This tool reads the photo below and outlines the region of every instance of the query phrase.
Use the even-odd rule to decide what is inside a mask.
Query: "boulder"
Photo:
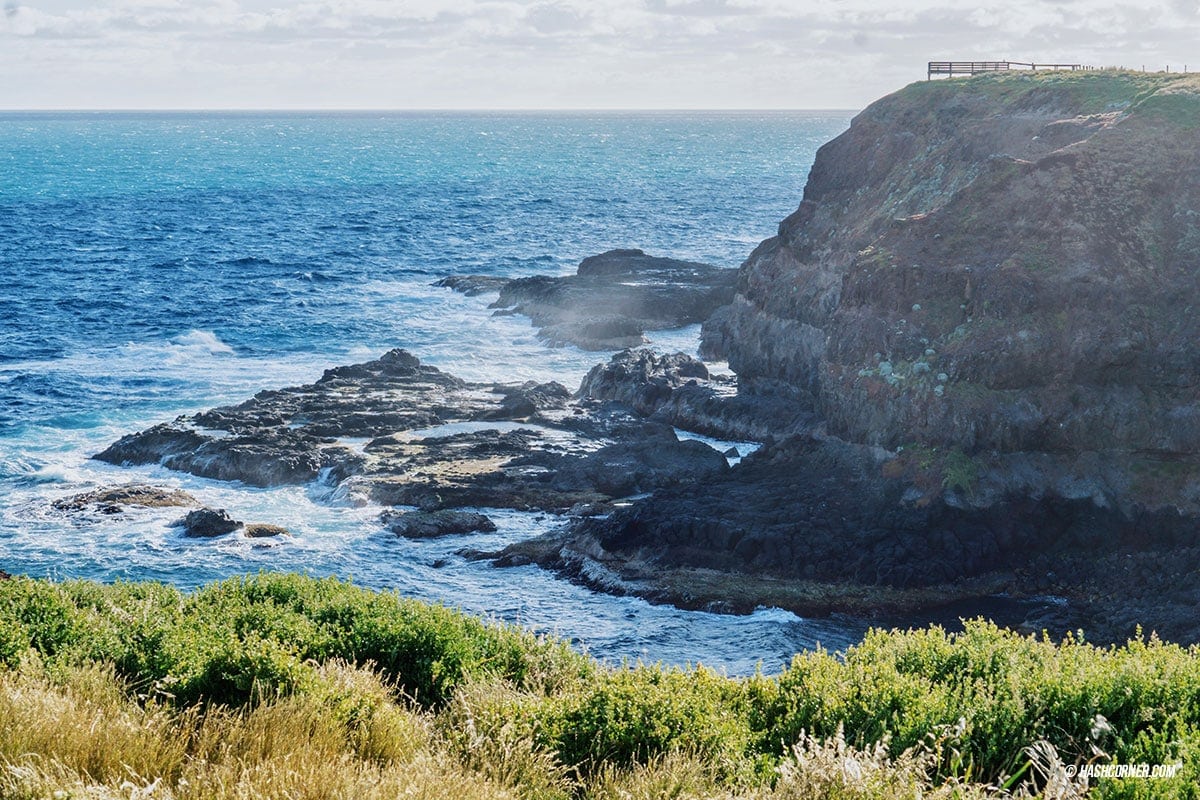
[[[478,532],[492,532],[496,530],[495,524],[483,513],[451,510],[424,511],[402,513],[385,512],[381,519],[390,531],[401,537],[419,539]]]
[[[620,402],[647,416],[652,414],[671,398],[673,391],[686,383],[709,379],[708,370],[702,362],[686,354],[660,355],[648,349],[624,351],[615,355],[605,364],[595,366],[585,376],[576,397],[594,400]]]
[[[209,538],[224,535],[243,527],[243,523],[233,519],[225,509],[214,509],[206,507],[189,512],[182,518],[174,523],[174,527],[182,527],[186,536],[198,538]]]

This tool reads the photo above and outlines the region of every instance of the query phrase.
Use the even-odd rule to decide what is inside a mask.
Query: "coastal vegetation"
[[[1095,797],[1197,797],[1200,783],[1200,651],[1142,636],[1118,647],[1097,647],[1079,638],[1024,637],[980,620],[966,623],[963,630],[874,631],[844,653],[803,652],[780,674],[730,678],[703,667],[600,663],[560,640],[339,581],[288,574],[263,574],[211,584],[189,594],[159,583],[48,582],[18,577],[0,581],[0,796],[17,798],[492,797],[545,798],[830,798],[1079,796],[1089,788],[1072,770],[1083,764],[1181,764],[1174,778],[1094,780],[1089,792]]]

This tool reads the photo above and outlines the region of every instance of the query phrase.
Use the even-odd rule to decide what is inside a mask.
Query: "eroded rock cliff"
[[[812,415],[812,429],[800,439],[772,444],[724,477],[664,493],[604,520],[582,522],[564,548],[543,559],[593,576],[600,565],[638,592],[674,600],[729,595],[730,582],[696,570],[785,582],[749,598],[806,609],[872,606],[863,587],[921,591],[903,600],[884,592],[876,606],[906,607],[1001,590],[1025,596],[1054,591],[1075,600],[1090,627],[1124,601],[1120,624],[1101,635],[1125,636],[1137,620],[1185,639],[1200,635],[1190,618],[1200,583],[1168,565],[1196,565],[1195,522],[1200,512],[1200,77],[1103,72],[1013,74],[914,84],[870,106],[817,154],[800,207],[742,264],[735,301],[705,323],[705,354],[726,357],[739,378],[739,401],[782,403]],[[822,585],[807,602],[797,580]],[[693,576],[667,586],[681,568]]]
[[[742,265],[736,302],[707,326],[708,348],[725,353],[746,391],[783,389],[824,416],[830,433],[849,441],[895,448],[912,443],[979,453],[1111,451],[1138,455],[1129,465],[1190,460],[1200,446],[1200,78],[1094,73],[993,76],[915,84],[870,106],[818,154],[800,207]],[[1195,490],[1142,495],[1131,485],[1104,487],[1119,499],[1170,503],[1196,510]]]

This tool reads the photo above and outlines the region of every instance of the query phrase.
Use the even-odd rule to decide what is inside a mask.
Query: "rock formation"
[[[707,373],[701,362],[681,354],[660,358],[646,352],[626,352],[612,359],[609,377],[591,376],[601,397],[585,393],[576,400],[562,384],[469,384],[420,361],[405,350],[393,350],[373,362],[330,369],[313,384],[261,392],[246,402],[163,423],[121,439],[94,457],[115,464],[157,464],[205,477],[263,487],[321,481],[339,486],[343,496],[394,506],[415,506],[426,515],[389,516],[389,526],[401,535],[426,536],[455,531],[471,520],[471,530],[487,530],[474,515],[432,514],[443,510],[480,507],[565,511],[577,507],[597,508],[617,498],[712,477],[729,470],[726,456],[694,440],[680,441],[668,423],[646,419],[648,411],[639,401],[648,386],[697,386]],[[621,389],[623,380],[637,387]]]
[[[1002,74],[915,84],[873,104],[818,153],[800,207],[741,265],[733,294],[731,272],[619,250],[583,261],[576,276],[503,280],[475,275],[441,282],[469,294],[498,291],[497,309],[529,315],[547,341],[611,350],[642,341],[642,332],[708,318],[701,337],[704,354],[727,359],[738,379],[715,378],[691,357],[626,351],[592,371],[575,397],[559,384],[470,385],[395,350],[377,361],[330,370],[315,384],[261,393],[245,403],[170,422],[122,439],[97,457],[114,462],[156,463],[210,477],[266,485],[324,480],[382,504],[418,507],[387,521],[400,534],[422,536],[486,526],[473,508],[497,507],[570,512],[578,518],[568,529],[494,553],[499,564],[542,563],[596,587],[696,607],[741,611],[765,603],[799,611],[907,614],[900,622],[928,622],[932,607],[993,610],[997,593],[1018,600],[1056,594],[1067,600],[1018,607],[1029,629],[1086,629],[1092,639],[1124,639],[1138,623],[1174,639],[1200,640],[1200,358],[1200,79],[1193,76],[1090,72]],[[731,439],[757,438],[765,446],[733,468],[706,444],[678,440],[672,425]]]
[[[523,546],[531,556],[597,584],[685,603],[740,592],[750,602],[772,602],[803,610],[912,608],[1000,591],[1023,597],[1054,591],[1073,600],[1061,627],[1081,623],[1103,636],[1126,637],[1137,622],[1179,638],[1200,639],[1192,608],[1200,590],[1194,571],[1200,564],[1200,108],[1200,78],[1105,72],[998,75],[912,85],[871,105],[817,154],[800,207],[742,264],[735,300],[705,323],[703,353],[726,358],[739,379],[737,400],[680,389],[654,400],[658,412],[705,419],[718,432],[732,405],[791,410],[774,441],[725,475],[666,491],[603,519],[581,521],[565,536]]]
[[[673,329],[702,322],[718,308],[730,302],[733,296],[737,271],[705,264],[651,256],[638,249],[617,249],[583,259],[575,275],[562,277],[537,275],[508,280],[485,276],[452,276],[436,283],[472,295],[498,290],[499,297],[492,305],[500,313],[518,313],[530,317],[541,338],[551,345],[572,344],[586,350],[619,350],[642,345],[645,331]]]
[[[225,509],[214,509],[205,507],[190,512],[175,523],[174,527],[182,528],[186,536],[196,538],[211,538],[227,534],[244,527],[244,523],[232,518]]]
[[[121,514],[128,508],[153,508],[199,506],[199,501],[191,495],[181,490],[163,488],[140,484],[127,484],[117,486],[105,487],[57,499],[51,502],[51,507],[58,511],[73,513],[89,512],[107,515]]]
[[[1107,74],[1093,75],[1020,75],[917,84],[873,104],[818,154],[800,206],[741,268],[736,302],[708,326],[708,348],[725,354],[745,387],[784,390],[819,412],[836,437],[892,448],[911,443],[976,452],[1133,452],[1174,461],[1200,449],[1200,411],[1196,399],[1200,362],[1191,355],[1199,334],[1200,150],[1196,146],[1197,78]]]

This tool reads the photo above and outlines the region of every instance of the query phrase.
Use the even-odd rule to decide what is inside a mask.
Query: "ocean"
[[[640,247],[648,253],[735,267],[798,205],[817,148],[849,125],[849,112],[593,113],[8,113],[0,121],[0,570],[56,579],[161,580],[187,588],[227,576],[275,569],[334,575],[570,638],[599,658],[707,664],[735,675],[780,668],[799,649],[846,646],[862,633],[851,623],[803,619],[773,608],[738,617],[682,610],[593,593],[532,567],[499,569],[455,555],[465,545],[488,548],[544,531],[561,521],[548,514],[496,511],[497,533],[418,542],[398,539],[378,524],[379,508],[352,506],[325,484],[264,490],[215,482],[152,467],[116,468],[89,459],[117,437],[176,416],[247,398],[261,389],[311,382],[330,366],[369,360],[396,346],[464,379],[489,381],[558,380],[571,387],[609,354],[543,346],[524,317],[491,317],[489,296],[470,298],[430,284],[452,274],[571,274],[581,258],[616,247]],[[136,481],[181,488],[241,519],[282,524],[296,535],[287,541],[190,540],[169,526],[178,509],[99,518],[66,515],[50,508],[51,501],[99,486]],[[655,349],[695,352],[699,331],[697,327],[649,334]]]

